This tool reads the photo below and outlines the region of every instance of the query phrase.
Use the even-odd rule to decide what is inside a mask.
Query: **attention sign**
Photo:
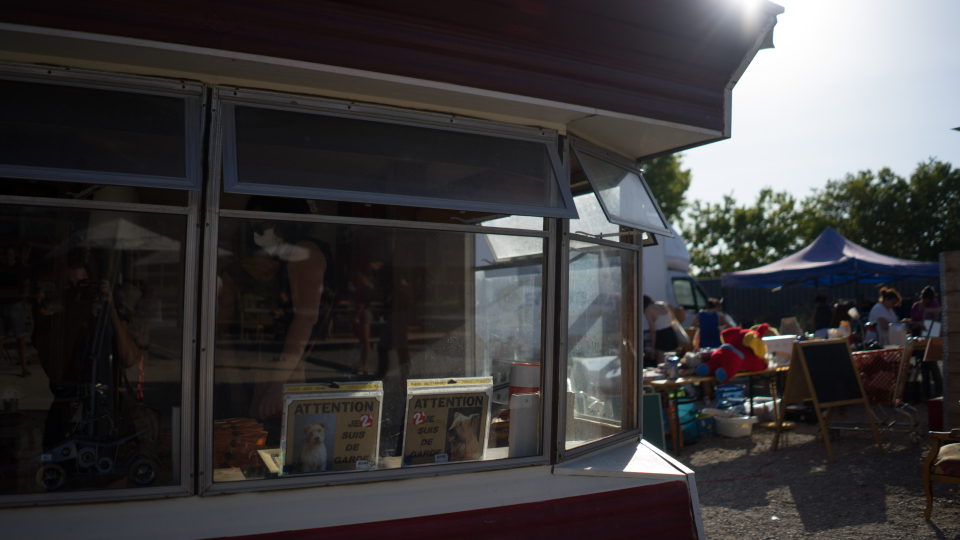
[[[380,381],[371,383],[319,385],[286,385],[285,390],[285,401],[281,449],[282,465],[280,475],[312,474],[339,471],[376,469],[383,392]]]
[[[448,462],[482,460],[485,451],[488,433],[492,378],[486,377],[463,379],[429,379],[408,381],[407,390],[407,406],[404,437],[403,466]]]

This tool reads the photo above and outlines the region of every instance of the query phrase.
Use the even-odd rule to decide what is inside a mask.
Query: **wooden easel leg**
[[[836,461],[830,440],[827,428],[827,422],[818,406],[815,409],[821,430],[821,434],[824,442],[827,448],[829,457],[832,463],[836,463]],[[826,414],[828,418],[830,409],[828,407]]]
[[[785,411],[786,403],[782,398],[781,403],[780,411],[779,415],[775,418],[776,426],[776,430],[774,439],[772,447],[772,450],[778,450],[779,442],[783,428],[783,423],[785,416]],[[774,408],[776,414],[776,401],[774,401],[775,405]],[[774,400],[776,399],[774,396]]]
[[[869,404],[869,403],[865,398],[864,404],[869,421],[870,421],[873,432],[880,454],[883,455],[884,451],[878,428],[875,422],[874,416]]]

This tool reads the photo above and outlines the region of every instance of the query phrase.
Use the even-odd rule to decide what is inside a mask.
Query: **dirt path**
[[[914,446],[906,433],[883,433],[885,455],[880,455],[870,433],[841,432],[833,444],[837,462],[830,463],[824,443],[817,441],[818,426],[801,424],[787,435],[778,452],[771,451],[773,433],[755,425],[752,437],[734,439],[719,437],[703,440],[687,448],[680,460],[695,471],[706,533],[709,540],[743,540],[792,538],[939,539],[960,540],[960,485],[933,483],[934,503],[931,522],[922,520],[926,502],[921,479],[922,463],[929,450],[929,441]],[[841,421],[859,421],[856,411],[848,410],[840,417]],[[920,406],[920,417],[926,419],[926,409]]]

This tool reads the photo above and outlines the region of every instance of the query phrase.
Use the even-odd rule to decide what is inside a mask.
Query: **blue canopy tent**
[[[721,278],[721,287],[746,288],[750,287],[773,288],[789,286],[833,286],[852,281],[863,283],[882,283],[904,279],[935,278],[939,276],[939,262],[918,262],[887,256],[871,251],[848,240],[831,227],[827,227],[813,243],[799,251],[780,260],[758,268],[725,274]]]

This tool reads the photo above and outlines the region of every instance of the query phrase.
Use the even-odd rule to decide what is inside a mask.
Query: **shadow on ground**
[[[696,472],[699,495],[708,539],[733,538],[740,540],[756,538],[820,537],[907,538],[942,538],[960,540],[960,485],[934,484],[935,503],[931,522],[922,521],[926,502],[921,480],[922,463],[929,449],[929,442],[913,444],[906,433],[883,432],[884,452],[882,456],[870,432],[841,432],[832,441],[837,463],[830,463],[825,444],[817,439],[819,427],[802,424],[783,438],[777,451],[772,450],[773,433],[756,426],[751,437],[738,439],[714,438],[702,441],[688,448],[680,459]],[[846,421],[857,421],[860,415],[847,411]]]

